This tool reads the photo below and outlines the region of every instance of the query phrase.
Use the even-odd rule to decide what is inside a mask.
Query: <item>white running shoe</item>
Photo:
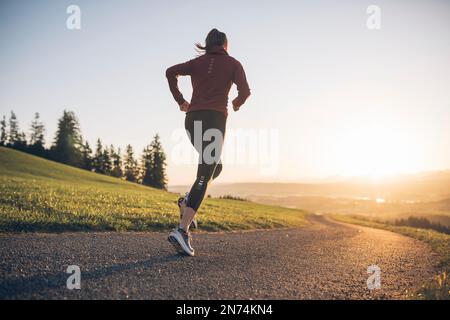
[[[194,250],[191,245],[192,238],[190,232],[187,232],[183,230],[184,229],[178,227],[178,228],[172,231],[169,235],[168,240],[174,247],[177,251],[178,253],[187,255],[192,256],[196,255],[195,254]]]

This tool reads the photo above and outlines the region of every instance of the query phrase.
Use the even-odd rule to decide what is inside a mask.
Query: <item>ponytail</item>
[[[223,46],[226,44],[227,40],[226,34],[214,28],[208,34],[205,40],[205,46],[203,46],[199,43],[195,44],[197,50],[201,53],[207,52],[211,50],[213,48],[219,46]]]

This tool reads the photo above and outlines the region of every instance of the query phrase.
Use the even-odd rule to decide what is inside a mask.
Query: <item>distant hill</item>
[[[341,179],[337,182],[307,183],[251,183],[215,184],[207,191],[214,197],[225,195],[238,196],[246,198],[256,202],[293,208],[301,208],[313,212],[363,215],[375,218],[390,219],[413,216],[425,216],[431,220],[450,226],[450,170],[440,172],[430,172],[413,175],[406,175],[395,177],[376,183],[367,179],[349,179],[345,181]],[[171,187],[170,190],[177,191],[181,187]]]
[[[375,182],[368,179],[359,179],[355,178],[337,182],[311,183],[244,183],[222,184],[218,183],[214,184],[209,188],[208,192],[213,196],[229,195],[247,197],[261,197],[265,196],[276,197],[320,197],[343,198],[381,198],[394,201],[407,201],[422,202],[439,201],[450,198],[450,171],[441,171],[393,177],[383,181]],[[185,186],[172,186],[168,189],[175,191],[186,189]]]

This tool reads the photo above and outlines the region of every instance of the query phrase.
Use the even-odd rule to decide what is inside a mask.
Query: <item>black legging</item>
[[[200,110],[187,113],[185,120],[185,128],[187,131],[191,142],[199,154],[199,162],[197,172],[197,177],[190,191],[188,199],[187,206],[197,211],[206,193],[209,182],[217,177],[222,170],[222,164],[220,160],[221,152],[226,125],[226,116],[221,112],[209,110]],[[205,153],[205,148],[215,140],[214,133],[220,133],[222,138],[218,142],[219,148],[215,148],[211,154],[214,158],[212,159],[203,153]],[[209,129],[215,129],[219,131],[212,132],[213,136],[210,141],[203,141],[210,139],[205,136],[205,132]],[[201,122],[201,130],[195,130],[195,124],[197,121],[197,128]],[[201,137],[197,137],[199,133],[201,133]]]

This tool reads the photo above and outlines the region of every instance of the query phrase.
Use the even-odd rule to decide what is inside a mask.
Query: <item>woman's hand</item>
[[[190,106],[190,104],[186,101],[183,102],[183,103],[179,105],[181,111],[183,112],[187,112]]]

